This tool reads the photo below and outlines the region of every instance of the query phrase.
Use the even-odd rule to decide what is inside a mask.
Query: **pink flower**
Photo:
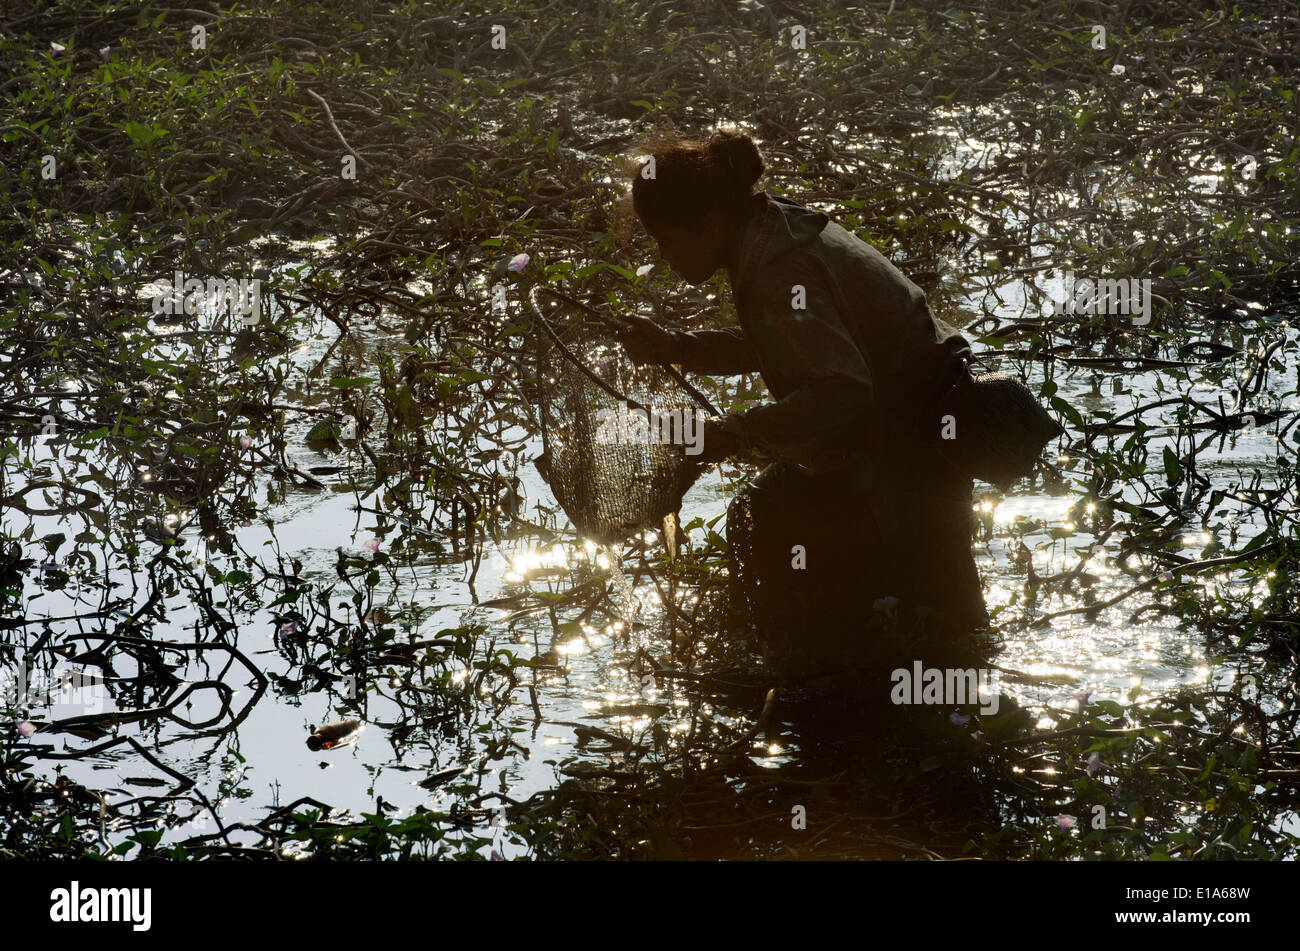
[[[250,438],[245,435],[241,435],[238,440],[240,448],[245,450],[251,447],[252,443]]]
[[[368,551],[373,553],[378,551],[380,544],[378,540],[372,537],[363,544],[363,548]]]
[[[1118,64],[1113,66],[1111,71],[1113,75],[1123,75],[1125,72],[1125,66]]]
[[[1074,827],[1077,821],[1076,817],[1062,814],[1056,817],[1056,822],[1060,831],[1065,831]]]
[[[1099,752],[1095,751],[1089,755],[1085,768],[1087,773],[1090,777],[1099,772],[1105,772],[1107,768],[1100,758]]]
[[[66,48],[62,45],[56,42],[51,42],[51,49],[53,54],[57,55],[65,51]]]
[[[110,47],[107,46],[100,49],[99,53],[104,62],[109,62]]]
[[[1167,582],[1172,581],[1174,577],[1172,573],[1173,572],[1165,571],[1158,576],[1158,580],[1162,582]]]
[[[527,266],[530,260],[530,256],[525,253],[520,253],[511,258],[507,266],[508,270],[516,272],[522,272]]]
[[[489,861],[504,861],[503,856],[498,853],[494,848],[490,852]]]
[[[19,736],[25,738],[29,737],[37,731],[37,727],[29,721],[22,721],[16,725],[16,731]]]
[[[280,627],[280,633],[284,635],[291,635],[297,632],[298,627],[295,622],[283,622]]]
[[[639,277],[643,277],[650,273],[654,266],[653,264],[646,264],[637,268],[635,273]]]

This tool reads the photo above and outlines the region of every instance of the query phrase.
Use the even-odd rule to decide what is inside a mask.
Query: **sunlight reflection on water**
[[[1169,618],[1129,620],[1139,602],[1058,618],[1045,627],[1021,627],[1012,622],[1084,605],[1075,587],[1065,594],[1027,590],[1027,566],[1012,559],[1023,543],[1038,577],[1069,571],[1096,537],[1069,517],[1084,496],[1080,484],[1047,489],[1041,483],[974,503],[975,513],[988,519],[990,531],[973,546],[990,610],[1001,609],[1003,689],[1042,714],[1044,725],[1057,722],[1051,711],[1072,710],[1081,691],[1097,699],[1122,700],[1137,686],[1140,697],[1228,678],[1224,670],[1212,670],[1203,638]],[[657,725],[678,740],[702,722],[704,731],[747,726],[749,715],[702,702],[692,710],[684,688],[670,680],[648,689],[628,668],[636,647],[666,657],[663,601],[651,580],[629,585],[622,620],[586,619],[551,643],[549,623],[541,613],[504,624],[515,609],[479,607],[468,594],[465,563],[447,556],[420,556],[401,574],[402,597],[418,597],[429,610],[420,618],[399,617],[401,637],[424,638],[473,620],[488,624],[486,639],[509,637],[514,648],[563,661],[537,673],[537,716],[521,693],[503,717],[526,754],[503,759],[499,779],[515,799],[555,786],[559,759],[568,754],[602,762],[611,753],[584,749],[571,722],[598,723],[611,734],[636,740]],[[411,780],[409,758],[380,728],[325,760],[302,743],[308,723],[327,723],[335,716],[326,694],[280,695],[270,691],[240,726],[236,738],[242,765],[198,739],[169,747],[169,761],[215,793],[230,820],[261,818],[263,796],[246,795],[249,784],[276,784],[283,802],[309,795],[355,810],[371,809],[375,790],[402,810],[429,803],[430,796]],[[241,548],[255,553],[278,538],[282,551],[302,561],[304,577],[324,584],[334,577],[334,549],[354,551],[381,526],[379,518],[354,512],[351,492],[286,491],[236,532]],[[561,588],[570,569],[583,564],[608,575],[616,562],[594,544],[537,543],[533,538],[505,538],[489,545],[476,585],[478,601]],[[1220,485],[1251,466],[1267,466],[1277,448],[1264,428],[1231,437],[1205,473]],[[269,611],[238,611],[243,648],[279,675],[292,673],[274,651],[275,623]],[[1088,372],[1081,370],[1057,376],[1060,395],[1094,413],[1128,410],[1133,397],[1095,390]],[[1102,545],[1089,562],[1093,602],[1104,602],[1146,576],[1129,577],[1111,563],[1116,550]],[[728,500],[718,476],[709,474],[686,496],[682,520],[722,516]],[[185,641],[199,616],[184,591],[168,600],[168,623],[155,626],[153,634]],[[301,370],[323,355],[336,337],[328,325],[284,354],[285,363]],[[795,747],[757,739],[749,750],[754,762],[771,769],[797,759]],[[77,588],[47,592],[37,611],[56,618],[77,611]],[[66,773],[93,786],[106,782],[94,765],[136,771],[136,764],[71,761]],[[457,736],[454,743],[430,743],[436,765],[452,766],[474,739]],[[1155,373],[1123,373],[1128,389],[1148,400],[1164,383]],[[1191,558],[1216,539],[1196,524],[1179,537]],[[550,490],[531,467],[519,470],[528,499],[550,499]],[[1029,305],[1023,282],[1001,286],[1009,314]],[[398,720],[395,703],[375,695],[367,712],[372,721]],[[300,448],[311,421],[303,417],[286,424],[286,443]],[[339,455],[294,448],[299,464],[335,464]],[[86,473],[38,445],[36,464],[69,465],[70,481]],[[33,516],[32,538],[60,530],[57,518]],[[204,560],[218,560],[219,553],[206,551],[196,528],[181,529]],[[160,520],[167,529],[179,530],[191,513],[176,510]],[[640,702],[663,704],[665,712],[617,712]],[[1078,478],[1077,462],[1063,452],[1056,459],[1068,476]],[[1029,365],[1030,388],[1043,382],[1043,364]],[[1194,379],[1204,395],[1221,392],[1221,385]],[[463,683],[473,672],[463,666],[449,676]],[[13,534],[23,531],[15,515],[4,513]],[[1242,541],[1250,537],[1249,515],[1241,516]],[[197,664],[180,674],[196,680],[203,675]],[[65,383],[69,393],[85,389],[80,380]],[[153,481],[152,470],[141,465],[140,481]],[[117,572],[113,580],[129,586],[130,576]]]

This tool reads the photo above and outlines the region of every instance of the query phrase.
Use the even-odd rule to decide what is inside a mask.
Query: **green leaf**
[[[349,389],[364,385],[375,381],[370,377],[361,376],[359,377],[335,377],[330,380],[330,385],[340,389]]]
[[[157,139],[167,134],[167,130],[157,127],[134,122],[126,122],[124,130],[138,148],[142,148],[147,146]]]
[[[1258,534],[1236,554],[1240,555],[1248,553],[1269,543],[1273,540],[1274,534],[1272,530],[1266,530]]]
[[[334,423],[329,420],[324,420],[317,423],[309,432],[306,438],[308,442],[326,441],[337,438],[338,430]]]
[[[1170,447],[1165,447],[1163,451],[1163,460],[1166,476],[1169,484],[1173,485],[1179,482],[1182,478],[1183,470],[1177,456]]]
[[[1052,396],[1050,399],[1051,406],[1060,413],[1072,424],[1078,428],[1082,429],[1085,425],[1083,419],[1076,409],[1066,401],[1060,397]]]
[[[159,829],[153,830],[143,830],[131,837],[134,841],[139,842],[142,846],[146,846],[151,848],[156,845],[163,835],[163,830]]]

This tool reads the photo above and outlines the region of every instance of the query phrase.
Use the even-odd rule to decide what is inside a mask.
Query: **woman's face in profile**
[[[646,225],[647,232],[657,241],[660,254],[673,271],[689,284],[698,285],[708,280],[725,262],[720,239],[721,230],[716,213],[711,212],[695,224],[687,226],[662,224]]]

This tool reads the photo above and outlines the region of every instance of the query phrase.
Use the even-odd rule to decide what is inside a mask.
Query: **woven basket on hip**
[[[1004,490],[1017,480],[1031,474],[1045,445],[1065,431],[1043,408],[1034,395],[1019,378],[1005,373],[972,374],[963,371],[939,405],[940,432],[939,451],[963,473],[995,485]]]

